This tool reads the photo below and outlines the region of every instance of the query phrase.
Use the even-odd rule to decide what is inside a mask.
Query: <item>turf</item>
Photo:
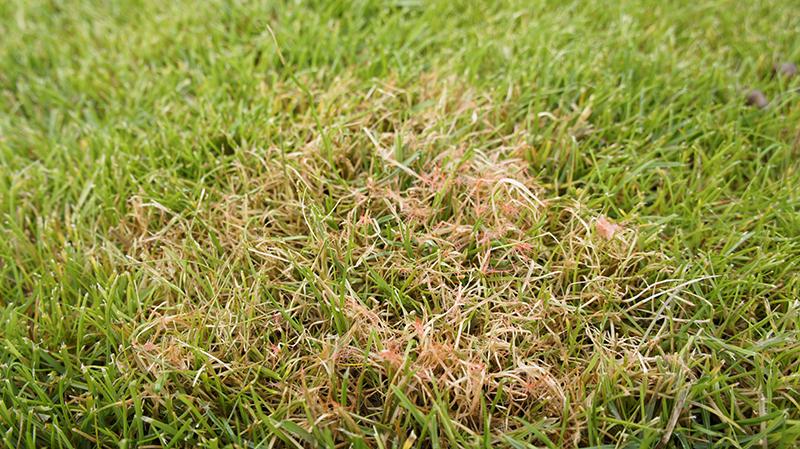
[[[789,1],[466,1],[122,2],[7,0],[0,3],[0,439],[8,448],[271,448],[284,447],[465,448],[490,447],[795,448],[800,438],[800,275],[800,78],[774,75],[773,63],[800,62],[799,5]],[[762,90],[770,103],[763,109],[746,104],[748,89]]]

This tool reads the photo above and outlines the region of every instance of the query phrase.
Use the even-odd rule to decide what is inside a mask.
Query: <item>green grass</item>
[[[0,444],[10,448],[268,448],[279,447],[430,448],[475,447],[790,448],[800,444],[800,106],[800,78],[773,77],[773,63],[800,60],[800,7],[791,1],[467,1],[119,2],[10,0],[0,2]],[[761,89],[771,102],[764,110],[745,105],[745,92]],[[604,236],[602,216],[621,227]]]

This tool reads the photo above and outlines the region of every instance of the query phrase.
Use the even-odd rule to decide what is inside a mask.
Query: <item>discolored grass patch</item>
[[[286,442],[301,438],[386,444],[415,437],[437,444],[513,444],[524,441],[585,443],[589,431],[613,436],[618,419],[611,410],[596,410],[597,402],[645,403],[652,409],[678,407],[672,426],[691,422],[692,410],[683,401],[707,361],[697,350],[697,340],[708,321],[692,317],[710,277],[691,278],[679,272],[662,250],[659,232],[638,232],[649,223],[610,224],[600,210],[590,210],[579,195],[554,196],[539,184],[525,161],[537,152],[523,134],[507,127],[504,105],[453,80],[427,76],[421,84],[405,86],[385,82],[360,90],[346,79],[336,80],[337,90],[313,90],[321,108],[296,115],[292,128],[282,131],[297,144],[294,152],[240,145],[232,161],[216,169],[217,184],[204,188],[194,203],[179,213],[138,194],[130,199],[130,211],[114,231],[114,263],[145,274],[162,301],[139,313],[140,323],[117,362],[122,373],[141,369],[167,394],[185,391],[206,400],[243,390],[257,398],[256,409],[287,428],[273,436]],[[277,85],[272,92],[280,104],[304,94],[291,85]],[[549,113],[541,119],[586,124],[589,113],[579,111],[561,118]],[[316,122],[333,124],[314,134]]]

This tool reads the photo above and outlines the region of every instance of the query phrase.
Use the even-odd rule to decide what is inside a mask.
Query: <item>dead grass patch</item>
[[[679,309],[692,307],[696,299],[680,295],[683,280],[651,241],[642,242],[636,223],[610,224],[600,210],[589,210],[580,196],[555,196],[550,188],[539,184],[524,157],[537,150],[529,137],[505,125],[508,114],[501,100],[474,91],[455,80],[429,76],[413,87],[382,82],[365,91],[343,80],[329,89],[312,90],[317,105],[311,106],[296,87],[282,85],[264,87],[276,111],[291,111],[293,117],[280,145],[269,143],[237,147],[191,206],[177,212],[141,195],[130,199],[130,213],[113,233],[126,262],[149,273],[161,287],[164,309],[143,317],[122,363],[157,377],[169,372],[181,388],[202,388],[201,377],[213,375],[231,388],[255,388],[265,405],[305,428],[328,427],[338,435],[376,431],[364,438],[388,438],[396,428],[391,424],[419,413],[448,416],[462,431],[476,436],[488,430],[496,439],[531,422],[562,422],[579,443],[585,430],[585,411],[612,381],[634,398],[640,394],[673,397],[676,376],[687,376],[679,355],[662,351],[670,337],[659,324],[666,319],[661,305],[669,298],[672,317],[690,316]],[[587,113],[579,109],[563,120],[589,128]]]

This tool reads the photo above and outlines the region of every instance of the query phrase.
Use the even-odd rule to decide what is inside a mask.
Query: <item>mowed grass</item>
[[[279,447],[430,448],[481,447],[790,448],[800,441],[800,276],[800,79],[772,74],[773,63],[800,62],[800,6],[791,1],[465,1],[119,2],[6,0],[0,6],[0,442],[7,448],[275,448]],[[763,90],[770,103],[763,109],[745,105],[747,90]]]

